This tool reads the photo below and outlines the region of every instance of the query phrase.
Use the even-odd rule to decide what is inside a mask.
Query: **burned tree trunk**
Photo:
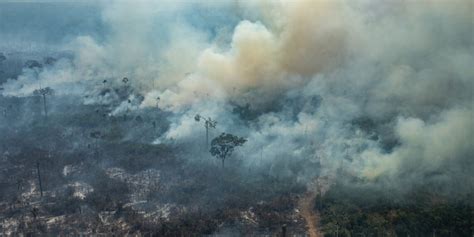
[[[45,117],[46,120],[47,118],[47,103],[46,99],[47,95],[52,95],[54,92],[54,90],[48,87],[44,88],[41,88],[37,90],[36,90],[32,93],[39,96],[42,96],[43,100],[43,105]]]
[[[207,123],[206,124],[205,126],[206,130],[206,150],[209,150],[209,127]]]
[[[40,194],[42,198],[43,196],[43,191],[41,178],[40,167],[39,162],[36,163],[37,172],[38,180],[40,190]]]
[[[48,116],[47,110],[46,95],[47,94],[43,94],[43,102],[45,117],[46,120]]]

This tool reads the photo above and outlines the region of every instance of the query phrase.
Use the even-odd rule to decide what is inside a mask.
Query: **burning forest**
[[[0,1],[0,236],[311,236],[474,236],[474,31],[473,2],[468,0],[416,0],[412,1],[328,0],[123,1],[8,1]]]

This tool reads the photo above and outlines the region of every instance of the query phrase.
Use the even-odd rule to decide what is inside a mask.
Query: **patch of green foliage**
[[[350,187],[346,185],[337,184],[328,191],[323,197],[316,200],[316,206],[320,211],[322,229],[326,236],[445,236],[472,236],[474,228],[474,209],[464,200],[451,200],[439,198],[436,194],[432,193],[410,199],[410,196],[415,196],[414,192],[406,196],[403,202],[397,201],[395,197],[391,197],[389,192],[374,188]]]

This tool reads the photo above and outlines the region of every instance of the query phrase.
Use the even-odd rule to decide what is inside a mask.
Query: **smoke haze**
[[[474,181],[474,146],[473,89],[474,81],[473,2],[468,0],[380,1],[237,1],[106,1],[78,3],[36,3],[18,2],[0,3],[0,50],[8,58],[0,66],[14,65],[15,52],[32,53],[34,58],[41,61],[44,54],[53,55],[58,59],[54,64],[41,67],[22,68],[14,75],[3,76],[3,96],[29,97],[37,88],[48,86],[59,96],[79,98],[75,103],[103,105],[112,105],[107,116],[120,116],[129,111],[145,114],[151,109],[159,109],[168,113],[169,126],[163,133],[148,140],[149,144],[189,144],[203,136],[204,130],[193,121],[196,113],[217,120],[218,125],[211,135],[230,132],[246,138],[249,142],[237,152],[245,167],[268,168],[273,175],[293,176],[305,182],[319,175],[326,175],[337,179],[356,178],[364,184],[405,191],[419,185],[438,187],[447,195],[456,190],[456,194],[472,193]],[[127,86],[129,91],[125,97],[118,92],[103,90],[104,81],[113,86]],[[291,169],[293,163],[306,164],[300,169]],[[131,128],[129,139],[137,138]],[[314,168],[321,162],[321,170]],[[188,149],[199,149],[199,144]]]

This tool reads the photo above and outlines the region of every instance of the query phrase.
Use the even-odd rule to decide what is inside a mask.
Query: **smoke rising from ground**
[[[296,1],[233,1],[218,3],[140,1],[136,2],[105,2],[100,4],[101,20],[108,33],[101,37],[90,34],[82,34],[61,44],[61,49],[72,53],[72,57],[59,59],[54,65],[41,68],[24,69],[21,75],[2,84],[5,96],[25,96],[42,86],[49,86],[62,95],[88,95],[82,103],[95,104],[117,104],[110,115],[119,115],[128,110],[141,110],[157,107],[170,113],[170,129],[155,139],[155,143],[188,143],[202,138],[204,128],[192,119],[198,114],[218,120],[218,128],[211,133],[230,132],[247,138],[248,142],[237,154],[247,166],[269,165],[272,173],[308,179],[319,174],[314,165],[321,160],[322,175],[349,174],[367,182],[408,188],[412,185],[435,182],[443,187],[459,188],[458,182],[473,183],[473,87],[474,83],[472,22],[473,3],[467,0],[445,1],[304,1]],[[125,99],[111,92],[103,92],[104,80],[110,85],[133,88],[133,92]],[[293,162],[307,164],[304,169],[291,169]],[[461,192],[473,192],[466,186]],[[130,79],[124,86],[123,77]]]

